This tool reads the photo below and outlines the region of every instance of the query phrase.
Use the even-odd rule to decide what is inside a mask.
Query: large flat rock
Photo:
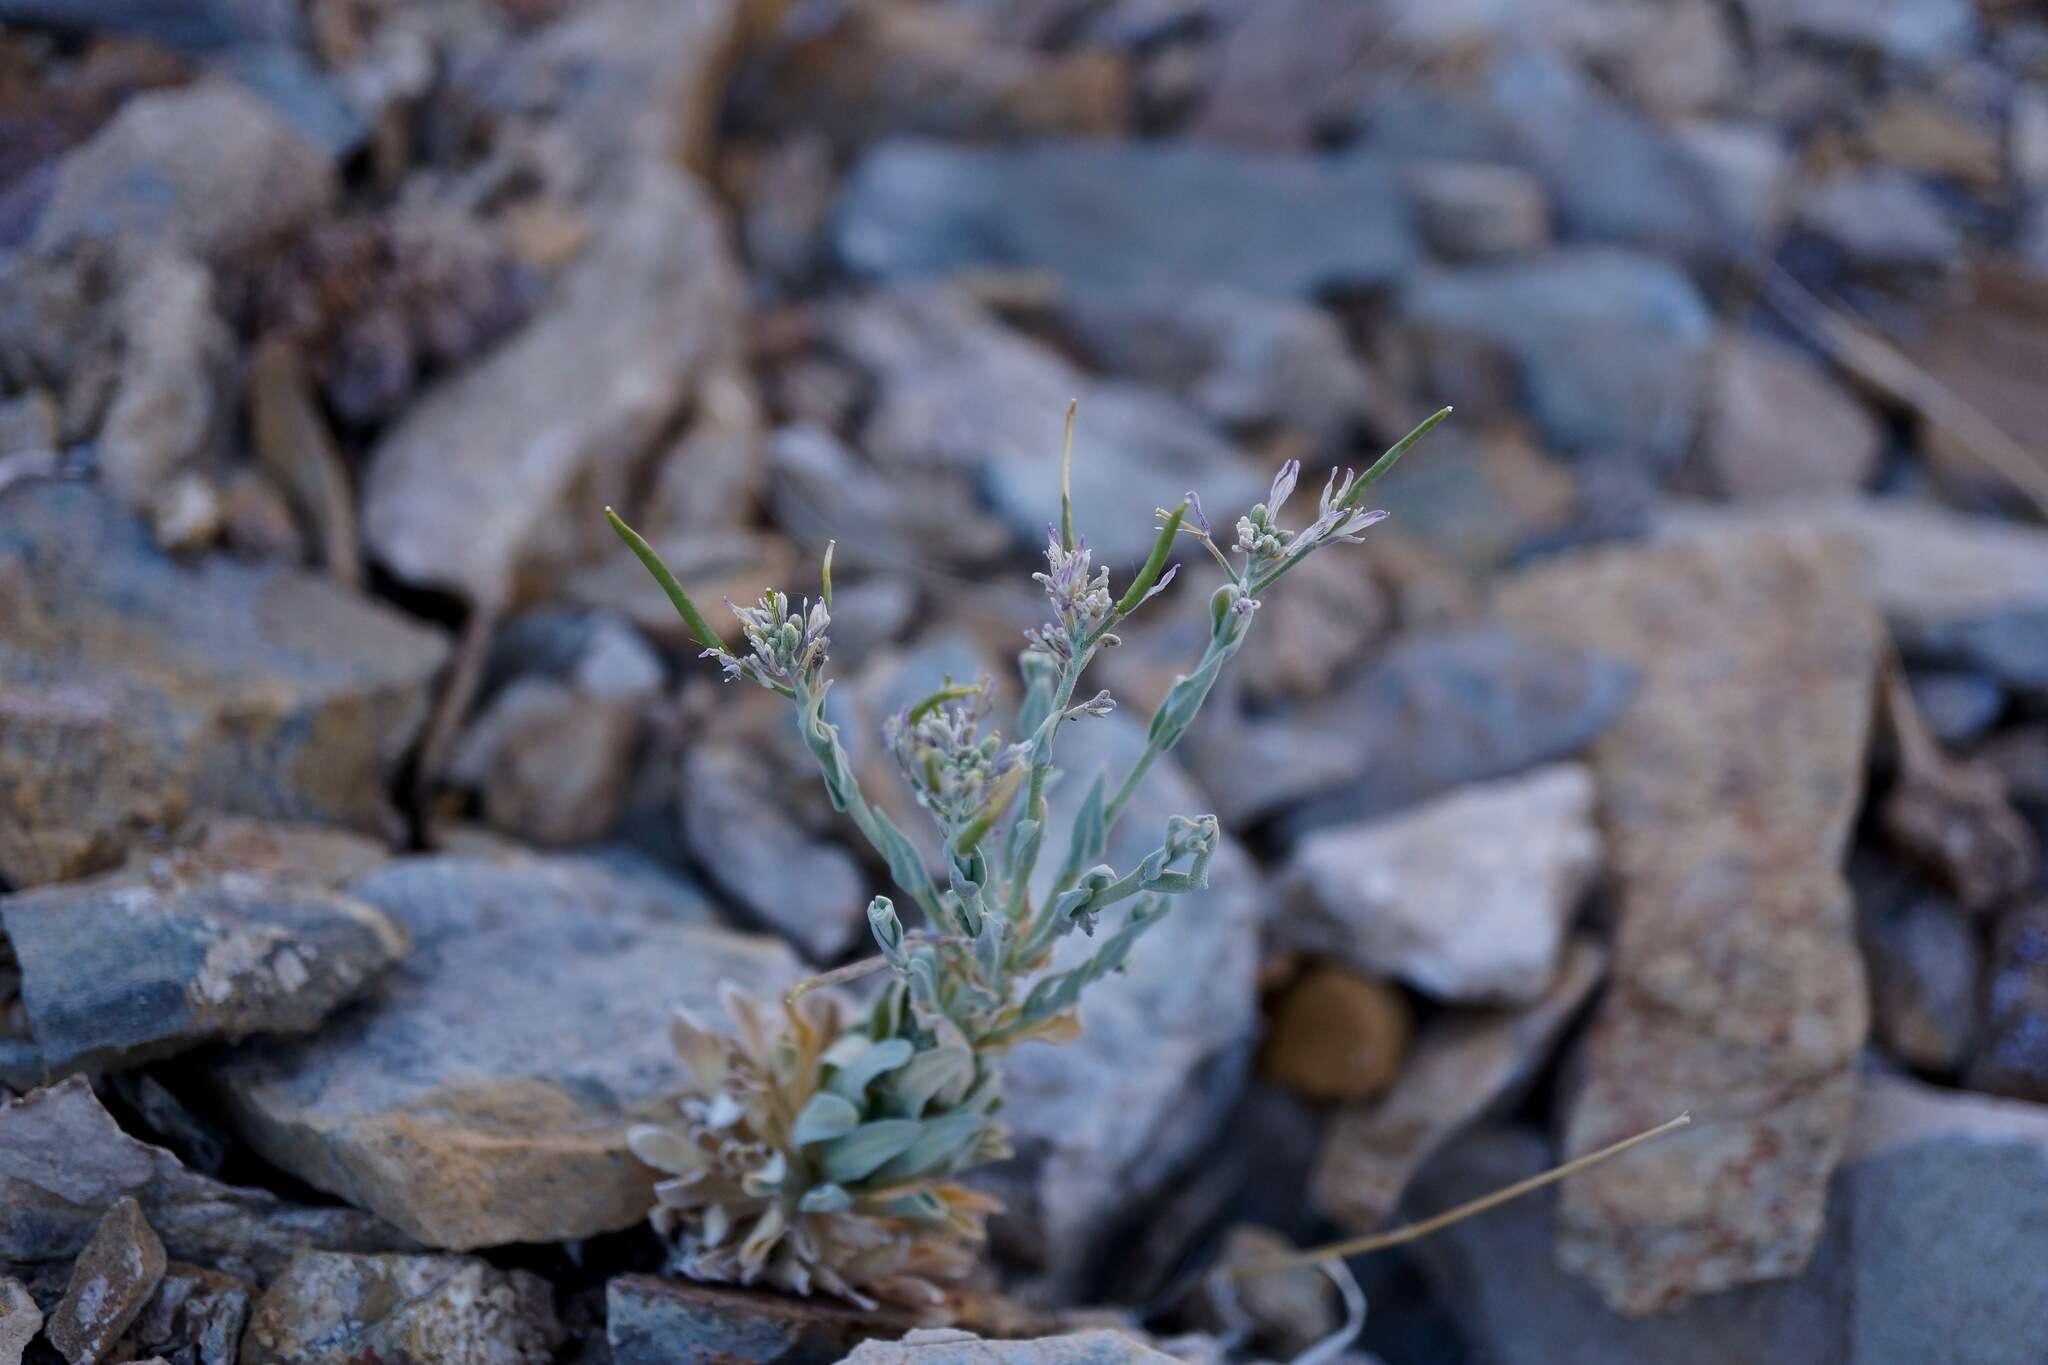
[[[1133,142],[1073,142],[990,149],[907,139],[883,142],[855,167],[840,204],[835,239],[841,257],[860,273],[885,278],[927,277],[976,267],[1049,271],[1075,292],[1157,287],[1183,292],[1190,280],[1231,286],[1262,294],[1307,297],[1327,288],[1384,284],[1409,267],[1416,255],[1404,191],[1389,164],[1376,158],[1260,157],[1211,147]]]
[[[116,874],[0,897],[0,926],[21,970],[21,1000],[45,1075],[137,1064],[212,1040],[234,1041],[254,1033],[309,1033],[338,1005],[353,998],[405,953],[405,931],[365,902],[310,884],[246,873],[154,880]]]
[[[221,1057],[212,1068],[216,1086],[246,1136],[266,1158],[316,1185],[377,1212],[429,1245],[454,1249],[581,1237],[631,1226],[647,1214],[653,1177],[625,1148],[626,1129],[663,1113],[681,1081],[665,1027],[670,1008],[684,1004],[706,1019],[723,1018],[716,991],[726,979],[769,999],[801,975],[795,955],[779,941],[688,922],[668,899],[584,860],[531,858],[512,862],[443,855],[400,859],[350,882],[347,893],[378,907],[411,932],[414,952],[363,1000],[308,1039],[254,1042]]]
[[[293,570],[210,557],[191,564],[159,554],[143,528],[83,485],[39,481],[0,493],[0,747],[0,876],[20,888],[71,877],[114,863],[137,835],[206,808],[269,818],[317,820],[377,834],[394,832],[386,786],[425,718],[429,686],[447,654],[442,634],[322,579]]]
[[[1847,546],[1810,535],[1738,530],[1679,546],[1616,549],[1563,560],[1504,585],[1498,606],[1511,623],[1628,658],[1645,676],[1638,698],[1591,748],[1621,907],[1612,982],[1577,1059],[1583,1080],[1567,1103],[1566,1146],[1575,1153],[1604,1145],[1690,1109],[1690,1129],[1571,1182],[1563,1200],[1558,1255],[1622,1312],[1648,1313],[1701,1293],[1798,1272],[1820,1232],[1825,1192],[1851,1116],[1854,1059],[1867,1031],[1867,1003],[1842,858],[1860,798],[1880,635]]]

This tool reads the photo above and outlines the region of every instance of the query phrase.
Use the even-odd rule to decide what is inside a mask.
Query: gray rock
[[[970,479],[1019,544],[1042,548],[1047,520],[1059,507],[1062,429],[1068,403],[1079,401],[1072,479],[1078,529],[1120,578],[1142,561],[1156,535],[1154,508],[1173,505],[1191,487],[1216,511],[1251,506],[1270,480],[1191,411],[1160,393],[1130,385],[1092,381],[1049,349],[1001,326],[958,291],[922,286],[878,293],[832,308],[822,321],[828,343],[870,370],[880,390],[857,441],[887,477],[907,486],[932,474]]]
[[[234,1041],[257,1033],[307,1033],[404,955],[408,941],[402,929],[374,907],[319,887],[249,872],[151,881],[118,872],[101,878],[0,897],[0,922],[20,967],[22,1004],[47,1074],[130,1066],[214,1040]]]
[[[1808,1269],[1796,1279],[1736,1288],[1653,1318],[1622,1318],[1553,1262],[1549,1247],[1553,1194],[1538,1194],[1417,1243],[1412,1253],[1486,1358],[1512,1365],[1568,1360],[1585,1365],[1718,1365],[1730,1361],[1827,1361],[1850,1365],[1937,1360],[1962,1365],[2025,1365],[2037,1359],[2041,1324],[2048,1321],[2048,1290],[2037,1271],[2044,1219],[2048,1219],[2048,1124],[2039,1108],[1865,1076],[1849,1149],[1831,1187],[1826,1225]],[[1475,1139],[1447,1153],[1422,1180],[1415,1205],[1432,1211],[1534,1173],[1552,1162],[1549,1144],[1532,1132],[1512,1130]],[[1655,1147],[1617,1159],[1624,1167]]]
[[[11,719],[0,737],[0,875],[21,888],[89,872],[115,861],[136,836],[207,808],[269,818],[318,820],[369,832],[392,833],[398,820],[384,792],[425,716],[428,687],[447,653],[442,635],[309,574],[213,558],[186,565],[159,555],[142,529],[84,486],[34,482],[0,493],[0,594],[9,624],[0,641],[0,699]]]
[[[1772,44],[1793,36],[1845,48],[1871,52],[1902,63],[1933,66],[1960,54],[1974,42],[1977,28],[1973,7],[1964,0],[1924,0],[1911,4],[1868,4],[1861,0],[1743,0],[1742,7],[1760,38]]]
[[[800,820],[800,803],[791,803],[781,774],[764,761],[759,747],[708,740],[688,749],[683,765],[680,812],[687,847],[713,882],[763,922],[793,942],[811,962],[830,963],[867,933],[866,905],[872,894],[867,873],[846,849]]]
[[[448,771],[453,781],[481,791],[485,819],[511,836],[548,847],[587,844],[606,837],[619,818],[640,746],[642,708],[657,700],[665,679],[660,659],[630,624],[609,613],[540,612],[508,622],[493,641],[487,673],[503,674],[458,743]]]
[[[563,1338],[547,1282],[521,1270],[500,1271],[475,1258],[455,1256],[366,1256],[310,1251],[297,1256],[254,1306],[245,1335],[238,1365],[354,1365],[366,1361],[461,1361],[468,1365],[546,1365]]]
[[[1977,1021],[1984,955],[1975,927],[1957,906],[1929,894],[1905,897],[1896,904],[1874,904],[1864,897],[1859,902],[1859,938],[1870,979],[1873,1029],[1878,1039],[1898,1059],[1920,1070],[1951,1073],[1958,1069],[1968,1053]]]
[[[1543,182],[1532,173],[1515,166],[1440,159],[1404,167],[1404,178],[1414,198],[1417,216],[1424,237],[1437,254],[1456,259],[1475,259],[1528,254],[1548,245],[1551,238],[1551,209]]]
[[[246,44],[288,40],[299,32],[301,22],[295,6],[275,0],[155,0],[139,4],[133,0],[5,0],[0,5],[0,22],[83,30],[108,30],[139,35],[187,53],[208,54]]]
[[[1346,960],[1367,972],[1400,977],[1429,997],[1463,1003],[1532,1004],[1548,993],[1561,962],[1566,932],[1602,867],[1600,836],[1593,822],[1594,786],[1591,772],[1574,763],[1549,766],[1520,777],[1467,787],[1391,817],[1315,831],[1296,848],[1284,874],[1284,890],[1298,903],[1281,928],[1290,942]]]
[[[845,1359],[844,1365],[921,1365],[942,1360],[954,1360],[981,1365],[1172,1365],[1178,1358],[1148,1346],[1129,1335],[1103,1328],[1036,1340],[987,1340],[960,1329],[915,1329],[896,1342],[868,1341],[859,1345]]]
[[[1243,763],[1233,771],[1204,745],[1197,746],[1196,771],[1237,819],[1273,807],[1271,799],[1248,803],[1238,792],[1299,775],[1295,792],[1323,791],[1281,821],[1283,835],[1296,840],[1312,829],[1384,814],[1467,784],[1501,778],[1580,752],[1621,714],[1638,685],[1635,670],[1610,655],[1493,623],[1456,630],[1418,633],[1391,647],[1372,667],[1322,701],[1304,708],[1283,730],[1246,727],[1255,744],[1263,733],[1284,739],[1258,758],[1275,769]]]
[[[899,1334],[907,1324],[898,1317],[859,1310],[828,1299],[809,1299],[637,1275],[614,1277],[606,1287],[606,1333],[613,1365],[671,1365],[675,1362],[719,1361],[742,1365],[832,1365],[870,1336]]]
[[[56,250],[82,240],[131,238],[169,245],[209,263],[228,264],[276,240],[325,211],[337,194],[337,180],[328,155],[297,132],[269,103],[233,82],[214,78],[185,88],[140,94],[125,103],[111,121],[61,162],[33,239],[37,250]]]
[[[24,1262],[61,1261],[77,1255],[86,1246],[101,1215],[124,1197],[134,1198],[172,1257],[263,1281],[277,1274],[297,1249],[310,1246],[356,1251],[405,1250],[411,1243],[381,1219],[351,1209],[296,1206],[264,1191],[230,1186],[185,1169],[169,1151],[137,1141],[122,1132],[82,1078],[75,1077],[0,1106],[0,1259]]]
[[[1689,1108],[1693,1127],[1621,1162],[1586,1172],[1566,1187],[1558,1256],[1622,1312],[1644,1314],[1738,1284],[1797,1273],[1820,1231],[1826,1184],[1850,1121],[1854,1064],[1868,1027],[1868,1003],[1853,939],[1853,902],[1839,867],[1860,802],[1882,627],[1862,597],[1853,551],[1823,537],[1746,529],[1678,546],[1624,548],[1559,560],[1506,584],[1496,605],[1518,627],[1624,656],[1643,671],[1643,690],[1591,750],[1623,925],[1609,988],[1575,1063],[1582,1079],[1567,1102],[1566,1144],[1574,1154],[1606,1145]]]
[[[1705,457],[1723,492],[1740,501],[1804,495],[1853,493],[1874,475],[1883,446],[1883,433],[1871,412],[1801,351],[1759,334],[1745,333],[1727,336],[1716,352],[1706,420]]]
[[[1711,317],[1689,279],[1662,260],[1617,248],[1569,248],[1519,262],[1420,272],[1408,278],[1400,293],[1400,315],[1413,325],[1476,337],[1504,350],[1519,368],[1531,413],[1550,441],[1567,450],[1616,447],[1659,461],[1674,460],[1689,446],[1699,417],[1705,359],[1711,343]]]
[[[1019,1156],[995,1184],[1012,1205],[1002,1235],[1057,1279],[1076,1277],[1119,1211],[1158,1190],[1212,1135],[1233,1101],[1247,1064],[1257,1016],[1255,977],[1261,898],[1255,867],[1239,846],[1227,839],[1210,865],[1210,890],[1178,898],[1170,918],[1139,943],[1125,972],[1094,985],[1081,1008],[1083,1035],[1071,1044],[1021,1047],[1006,1062],[1006,1115]],[[1143,747],[1143,727],[1115,715],[1078,722],[1064,737],[1060,755],[1068,774],[1054,791],[1040,880],[1048,884],[1061,862],[1073,816],[1099,766],[1121,775]],[[1158,845],[1169,814],[1203,814],[1208,802],[1170,759],[1154,765],[1110,840],[1105,862],[1127,869]],[[1069,935],[1055,958],[1055,966],[1070,966],[1095,946],[1081,935]]]
[[[1446,1011],[1435,1016],[1424,1029],[1393,1089],[1374,1105],[1341,1108],[1326,1126],[1311,1181],[1311,1195],[1319,1211],[1346,1227],[1360,1232],[1378,1229],[1394,1215],[1412,1179],[1432,1157],[1490,1109],[1502,1108],[1544,1065],[1559,1035],[1578,1013],[1604,974],[1607,955],[1593,940],[1581,936],[1568,947],[1563,966],[1543,999],[1517,1010]]]
[[[19,1365],[24,1351],[43,1326],[44,1316],[35,1299],[21,1281],[7,1276],[0,1276],[0,1365]]]
[[[2016,690],[2048,692],[2048,532],[2007,521],[1971,516],[1904,499],[1840,499],[1744,511],[1741,520],[1790,529],[1807,529],[1845,538],[1862,554],[1864,593],[1881,609],[1902,651],[1914,662],[1981,672]],[[1731,521],[1726,512],[1674,505],[1659,520],[1660,533],[1678,539]]]
[[[138,1351],[204,1365],[236,1365],[242,1334],[257,1292],[256,1286],[237,1277],[173,1261],[128,1330],[125,1341]]]
[[[167,1268],[164,1248],[133,1198],[122,1198],[107,1211],[74,1267],[67,1290],[49,1319],[46,1335],[71,1365],[93,1365],[105,1358],[155,1291]]]
[[[1016,148],[976,148],[910,140],[881,143],[854,168],[843,193],[834,234],[839,255],[859,273],[896,280],[987,267],[1048,271],[1075,293],[1130,288],[1179,290],[1193,279],[1269,295],[1307,297],[1332,287],[1384,284],[1409,266],[1415,254],[1399,181],[1384,162],[1367,156],[1326,159],[1253,156],[1190,144],[1095,142],[1044,143]]]
[[[1706,181],[1654,126],[1607,93],[1566,59],[1539,49],[1524,49],[1504,55],[1482,78],[1483,99],[1507,131],[1518,162],[1541,176],[1555,205],[1560,234],[1567,238],[1628,243],[1681,256],[1709,259],[1725,256],[1735,245]]]
[[[457,592],[478,603],[506,604],[613,542],[600,514],[608,502],[622,505],[656,440],[688,403],[696,387],[736,340],[742,285],[716,211],[701,188],[680,172],[650,165],[595,216],[595,239],[562,275],[538,316],[503,346],[431,389],[385,433],[372,453],[362,503],[362,530],[371,552],[405,582]]]
[[[979,505],[970,473],[921,475],[915,482],[890,479],[826,428],[807,422],[781,428],[769,439],[767,457],[773,475],[769,491],[777,522],[803,543],[838,542],[835,564],[899,573],[905,565],[934,559],[953,564],[979,564],[998,558],[1013,542],[1011,529]]]
[[[2048,902],[2037,901],[2007,909],[1999,918],[1991,953],[1979,1049],[1967,1077],[1972,1088],[2048,1105]]]
[[[632,1226],[650,1208],[652,1176],[625,1149],[626,1129],[661,1112],[679,1083],[663,1020],[677,1003],[718,1018],[717,988],[724,979],[769,996],[800,975],[793,955],[779,942],[676,921],[644,889],[583,862],[424,856],[398,860],[349,884],[349,893],[380,907],[412,933],[415,951],[359,1004],[306,1040],[264,1040],[220,1057],[211,1077],[244,1134],[266,1158],[314,1184],[383,1215],[430,1246],[460,1249],[514,1242],[562,1240]]]
[[[1964,245],[1962,231],[1950,221],[1939,200],[1909,173],[1889,167],[1840,173],[1805,189],[1794,206],[1796,225],[1827,239],[1841,249],[1853,266],[1874,270],[1920,267],[1941,268],[1953,262]]]
[[[1990,731],[2006,708],[2006,693],[1996,680],[1979,673],[1942,669],[1912,669],[1906,674],[1913,702],[1930,733],[1945,749],[1968,748]]]
[[[1089,291],[1064,296],[1057,311],[1064,331],[1094,368],[1175,394],[1224,430],[1255,432],[1294,430],[1334,458],[1348,453],[1355,432],[1367,423],[1372,393],[1370,380],[1333,317],[1308,305],[1225,288],[1199,286],[1167,292]]]

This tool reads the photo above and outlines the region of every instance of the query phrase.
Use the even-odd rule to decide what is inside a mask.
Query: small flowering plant
[[[959,1182],[965,1171],[1007,1156],[1000,1058],[1020,1042],[1073,1039],[1085,988],[1124,966],[1139,938],[1167,915],[1176,897],[1202,888],[1221,835],[1214,815],[1171,817],[1154,851],[1124,871],[1102,861],[1111,834],[1150,766],[1177,744],[1246,635],[1263,594],[1316,550],[1352,541],[1384,514],[1361,507],[1368,489],[1450,409],[1440,410],[1360,475],[1331,475],[1309,526],[1290,532],[1280,519],[1301,471],[1289,460],[1265,499],[1237,521],[1233,555],[1217,544],[1196,494],[1162,512],[1152,552],[1119,596],[1075,529],[1065,475],[1059,526],[1049,529],[1043,585],[1051,610],[1019,656],[1025,693],[1011,741],[988,729],[991,685],[946,683],[890,720],[884,738],[910,787],[943,836],[943,867],[936,877],[909,838],[863,795],[835,728],[824,719],[832,589],[828,547],[819,599],[799,606],[772,589],[753,607],[734,607],[743,646],[728,649],[646,542],[608,510],[612,527],[659,581],[689,629],[730,679],[748,679],[789,700],[832,802],[875,848],[922,923],[908,929],[890,896],[876,895],[867,912],[879,956],[806,982],[785,997],[778,1018],[737,991],[727,990],[728,1031],[678,1012],[672,1033],[688,1082],[675,1121],[633,1130],[632,1150],[662,1174],[652,1218],[679,1273],[697,1279],[827,1293],[870,1307],[881,1302],[943,1315],[950,1286],[971,1272],[995,1201]],[[1177,680],[1151,719],[1143,754],[1115,784],[1098,772],[1085,794],[1048,889],[1030,892],[1045,843],[1055,744],[1065,725],[1112,709],[1106,691],[1075,700],[1085,671],[1119,626],[1176,577],[1168,559],[1184,534],[1220,564],[1225,580],[1210,598],[1210,641],[1191,672]],[[1076,965],[1054,969],[1055,947],[1076,930],[1097,943]],[[884,987],[860,1005],[835,987],[876,970],[889,973]]]

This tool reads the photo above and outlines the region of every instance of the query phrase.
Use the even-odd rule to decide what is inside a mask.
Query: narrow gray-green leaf
[[[934,1096],[942,1091],[971,1079],[974,1073],[973,1055],[967,1048],[959,1046],[942,1046],[925,1051],[888,1078],[882,1089],[891,1109],[905,1117],[920,1118]]]

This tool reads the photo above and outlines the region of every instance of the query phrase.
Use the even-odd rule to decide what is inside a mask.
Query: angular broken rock
[[[255,1285],[239,1277],[173,1261],[129,1328],[125,1340],[137,1350],[198,1365],[236,1365],[242,1334],[257,1292]]]
[[[66,1293],[50,1317],[46,1335],[72,1365],[96,1365],[133,1322],[162,1279],[166,1266],[165,1249],[133,1198],[123,1198],[110,1208],[76,1262]]]
[[[1031,1340],[986,1340],[967,1331],[949,1328],[924,1328],[911,1331],[898,1341],[864,1341],[845,1357],[842,1365],[934,1365],[941,1361],[971,1362],[975,1365],[1178,1365],[1178,1358],[1146,1345],[1133,1337],[1105,1328]]]
[[[134,1198],[172,1257],[262,1281],[278,1274],[295,1250],[309,1246],[357,1251],[408,1250],[410,1242],[382,1219],[352,1209],[297,1206],[264,1191],[230,1186],[188,1170],[167,1150],[138,1141],[120,1130],[83,1078],[75,1077],[0,1106],[0,1260],[27,1262],[63,1261],[77,1255],[90,1239],[102,1214],[125,1196]]]
[[[1366,971],[1398,976],[1432,997],[1463,1003],[1532,1004],[1548,991],[1557,970],[1566,931],[1601,867],[1601,839],[1593,823],[1594,783],[1583,764],[1548,766],[1524,776],[1468,787],[1391,818],[1318,830],[1302,841],[1288,866],[1286,887],[1301,898],[1282,922],[1282,931],[1294,944],[1341,957]]]
[[[98,878],[0,897],[0,923],[20,968],[22,1005],[46,1076],[137,1064],[212,1040],[234,1041],[255,1033],[306,1033],[402,957],[408,942],[403,930],[375,907],[332,891],[248,872],[149,879],[118,871]]]
[[[719,1021],[718,986],[727,979],[769,1000],[801,975],[794,955],[779,941],[678,921],[641,887],[584,859],[492,860],[421,855],[396,861],[349,884],[348,892],[381,908],[413,934],[414,952],[363,999],[308,1039],[254,1041],[212,1063],[212,1080],[245,1136],[267,1159],[317,1186],[377,1212],[430,1246],[456,1249],[575,1238],[632,1226],[648,1212],[653,1176],[625,1148],[627,1128],[665,1112],[681,1082],[665,1023],[677,1004]]]
[[[1436,1016],[1423,1032],[1394,1088],[1378,1104],[1341,1109],[1327,1126],[1311,1180],[1311,1196],[1320,1212],[1346,1227],[1360,1232],[1378,1229],[1392,1217],[1415,1174],[1444,1146],[1541,1068],[1560,1033],[1582,1006],[1606,969],[1606,954],[1593,940],[1582,937],[1570,944],[1554,983],[1542,999],[1519,1010],[1446,1011]]]
[[[865,1311],[828,1298],[811,1299],[642,1275],[621,1275],[606,1284],[606,1335],[613,1365],[672,1365],[676,1362],[715,1361],[807,1365],[840,1360],[864,1339],[903,1332],[909,1324],[900,1315]]]
[[[0,1365],[19,1365],[24,1351],[43,1325],[44,1315],[27,1288],[18,1279],[0,1275]]]
[[[680,172],[649,164],[602,216],[602,233],[565,272],[539,316],[503,345],[432,389],[391,427],[373,450],[363,491],[362,530],[371,552],[405,582],[460,593],[473,602],[504,605],[586,557],[606,536],[600,510],[611,501],[622,506],[654,443],[739,331],[740,284],[716,210],[701,187]]]
[[[1691,1129],[1578,1178],[1565,1187],[1558,1255],[1622,1312],[1642,1314],[1741,1283],[1797,1273],[1820,1231],[1826,1187],[1851,1116],[1854,1060],[1867,1032],[1868,1008],[1841,863],[1861,792],[1881,631],[1862,594],[1853,549],[1821,537],[1738,528],[1675,546],[1608,550],[1559,561],[1504,585],[1497,604],[1509,622],[1629,658],[1646,677],[1635,702],[1591,750],[1621,907],[1612,983],[1578,1058],[1584,1080],[1567,1103],[1566,1146],[1574,1154],[1613,1142],[1690,1109]]]
[[[545,1365],[563,1337],[547,1282],[521,1270],[500,1271],[475,1258],[456,1256],[366,1256],[310,1251],[297,1256],[255,1305],[246,1330],[238,1365],[357,1365],[370,1361],[459,1361],[466,1365]]]
[[[214,557],[186,565],[158,554],[145,531],[84,485],[33,482],[0,493],[0,729],[0,876],[22,888],[79,875],[116,862],[137,836],[209,807],[251,816],[323,821],[371,833],[389,833],[397,822],[385,788],[425,717],[428,687],[448,652],[441,634],[310,574]]]

